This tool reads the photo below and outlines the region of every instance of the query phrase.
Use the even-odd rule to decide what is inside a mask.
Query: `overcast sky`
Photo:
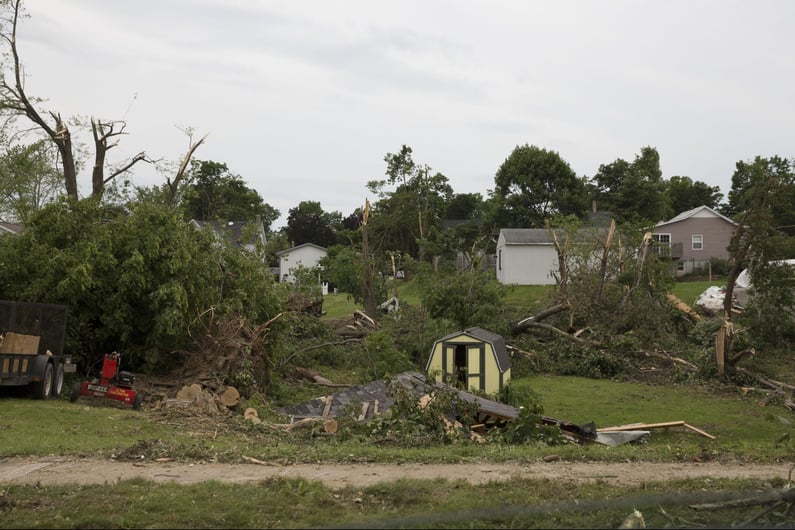
[[[27,0],[28,14],[18,30],[18,46],[26,70],[28,94],[47,99],[43,107],[60,113],[126,121],[128,134],[108,156],[113,163],[144,150],[150,157],[178,161],[189,147],[184,128],[194,129],[194,139],[209,134],[194,158],[223,162],[283,215],[272,228],[283,226],[288,210],[307,200],[319,201],[324,210],[349,214],[371,197],[364,184],[384,177],[384,156],[409,145],[415,161],[447,176],[455,192],[488,194],[499,166],[517,145],[529,144],[558,152],[579,176],[593,177],[601,164],[634,159],[644,145],[658,149],[664,178],[682,174],[729,192],[735,162],[761,156],[794,156],[795,121],[793,52],[795,48],[795,2],[787,0],[543,1],[385,1],[147,0]],[[164,176],[140,165],[132,181],[143,186],[163,182]],[[80,180],[87,191],[88,174]]]

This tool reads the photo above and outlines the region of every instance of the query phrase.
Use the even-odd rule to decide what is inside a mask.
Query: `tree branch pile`
[[[194,350],[177,352],[184,358],[178,368],[157,381],[157,385],[168,388],[172,392],[183,391],[185,386],[196,386],[222,398],[221,403],[228,407],[236,405],[237,399],[256,393],[266,394],[270,382],[273,363],[268,352],[268,337],[269,327],[281,314],[266,322],[258,325],[253,325],[245,318],[241,316],[216,319],[214,311],[210,309],[198,317],[198,322],[204,334],[196,338]]]

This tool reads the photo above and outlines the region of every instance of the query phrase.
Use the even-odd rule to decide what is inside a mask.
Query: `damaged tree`
[[[636,335],[642,332],[651,336],[664,333],[657,309],[668,305],[667,289],[673,281],[665,266],[652,251],[652,237],[647,231],[634,243],[626,245],[627,234],[638,233],[633,229],[619,235],[614,221],[609,228],[579,228],[577,221],[565,220],[562,229],[549,224],[550,236],[558,256],[558,270],[555,275],[556,288],[550,300],[551,305],[534,315],[514,323],[512,329],[514,333],[533,331],[549,334],[586,345],[599,347],[612,337],[630,330]],[[586,340],[583,334],[588,330],[592,336]],[[630,252],[623,250],[628,245]]]
[[[0,85],[0,108],[13,119],[24,118],[33,124],[57,149],[60,161],[65,195],[72,200],[79,200],[77,176],[78,166],[72,134],[61,114],[55,111],[40,111],[37,106],[42,100],[27,93],[25,87],[25,78],[18,47],[18,31],[20,17],[24,17],[23,0],[14,0],[2,4],[3,13],[0,19],[0,37],[6,46],[6,54],[9,59],[3,66],[5,70]],[[91,197],[101,199],[108,184],[140,162],[154,162],[143,152],[139,153],[106,174],[106,160],[108,151],[118,145],[119,137],[125,134],[126,123],[121,120],[106,120],[90,117],[90,125],[94,148],[94,160],[91,179]],[[203,142],[203,138],[195,144],[191,143],[176,178],[169,186],[172,195],[193,152]]]

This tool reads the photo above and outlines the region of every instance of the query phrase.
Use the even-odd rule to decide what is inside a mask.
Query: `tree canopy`
[[[181,203],[186,219],[234,221],[250,221],[259,216],[267,230],[280,215],[279,211],[264,201],[257,191],[247,186],[241,177],[230,172],[226,164],[212,161],[193,160],[184,185]]]
[[[585,180],[578,177],[568,164],[557,152],[526,144],[515,148],[508,158],[500,165],[495,176],[495,187],[491,194],[495,204],[495,223],[501,227],[522,228],[540,228],[544,226],[545,220],[557,214],[582,216],[588,209]]]

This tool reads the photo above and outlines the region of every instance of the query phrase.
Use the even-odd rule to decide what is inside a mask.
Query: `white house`
[[[503,284],[534,285],[551,285],[557,283],[553,275],[558,269],[558,258],[549,229],[511,229],[500,229],[496,250],[496,276],[498,281]]]
[[[317,266],[320,260],[327,255],[327,251],[324,247],[311,243],[305,243],[277,253],[277,255],[280,259],[279,270],[279,277],[281,282],[288,282],[293,283],[295,280],[293,272],[302,266],[306,268],[311,268]]]

